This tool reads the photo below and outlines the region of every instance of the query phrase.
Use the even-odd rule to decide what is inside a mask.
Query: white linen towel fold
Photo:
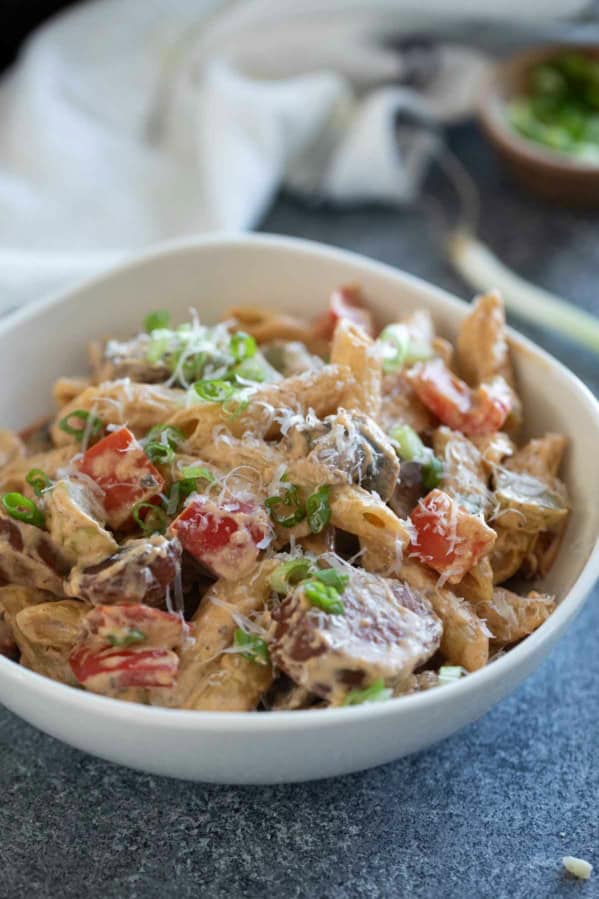
[[[440,18],[485,14],[480,4],[442,0],[320,0],[254,0],[237,3],[207,0],[95,0],[51,21],[28,42],[15,68],[0,82],[0,312],[109,265],[128,252],[167,238],[210,231],[255,227],[281,184],[343,203],[365,198],[404,203],[415,197],[438,139],[428,127],[395,128],[398,113],[417,123],[423,118],[442,123],[468,116],[487,61],[479,54],[457,45],[440,46],[428,71],[418,71],[419,60],[391,41],[423,29]],[[546,0],[544,15],[580,8],[578,0]],[[518,0],[503,0],[500,17],[527,17]]]

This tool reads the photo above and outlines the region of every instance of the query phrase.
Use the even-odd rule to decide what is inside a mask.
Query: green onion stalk
[[[445,251],[449,261],[457,272],[475,291],[484,293],[494,289],[501,295],[507,309],[516,316],[535,325],[555,332],[592,351],[599,353],[599,318],[578,307],[575,301],[567,300],[533,284],[515,273],[497,258],[491,250],[476,236],[480,202],[478,189],[471,176],[457,157],[445,145],[440,145],[437,156],[437,161],[456,193],[459,206],[457,223],[451,227],[446,223],[449,233],[444,235]]]

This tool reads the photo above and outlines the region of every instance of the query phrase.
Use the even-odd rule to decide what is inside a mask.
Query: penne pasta
[[[247,433],[260,437],[274,438],[285,426],[285,422],[298,415],[303,416],[311,410],[320,417],[330,414],[343,404],[345,398],[353,388],[354,382],[346,367],[330,365],[318,371],[308,371],[280,382],[259,387],[248,397],[247,404],[227,406],[211,403],[196,403],[175,413],[167,420],[167,424],[179,429],[187,438],[186,447],[188,451],[200,451],[205,444],[212,440],[215,432],[223,428],[235,437],[240,438]]]
[[[240,653],[227,653],[233,647],[235,630],[246,621],[251,621],[250,626],[260,629],[255,613],[263,613],[269,591],[269,578],[278,563],[266,560],[255,569],[251,576],[236,583],[218,582],[206,593],[193,619],[190,638],[182,650],[177,685],[171,693],[164,697],[160,695],[153,700],[181,708],[242,711],[255,709],[261,696],[268,688],[272,680],[272,670],[269,663],[261,664],[247,659]]]
[[[489,657],[489,641],[490,633],[483,621],[479,618],[471,604],[446,588],[439,587],[434,576],[418,563],[407,559],[400,569],[400,577],[412,586],[424,593],[443,623],[443,631],[440,648],[443,655],[450,664],[463,667],[468,671],[473,671],[485,666]]]
[[[331,523],[336,527],[356,536],[363,551],[363,563],[367,570],[387,572],[397,566],[401,559],[403,551],[410,541],[410,533],[406,524],[393,513],[391,509],[376,496],[358,487],[334,487],[330,493]]]
[[[342,318],[334,331],[331,349],[331,363],[348,367],[356,385],[344,402],[345,408],[365,413],[374,419],[378,418],[381,405],[382,359],[373,340],[362,329]]]
[[[475,300],[473,310],[463,323],[457,339],[457,349],[458,365],[467,382],[475,386],[498,377],[503,378],[510,388],[512,400],[512,406],[509,417],[509,425],[512,430],[518,427],[522,419],[522,405],[516,391],[515,378],[510,356],[505,327],[505,314],[501,298],[497,293],[493,292],[479,297]]]
[[[60,427],[60,422],[68,418],[70,413],[80,410],[92,413],[106,425],[126,425],[137,436],[144,436],[157,421],[166,421],[182,406],[184,398],[182,391],[159,385],[138,384],[125,379],[90,386],[72,401],[62,408],[51,426],[51,436],[56,447],[75,443],[77,438]]]
[[[90,379],[79,377],[61,377],[54,383],[52,393],[56,406],[61,409],[70,403],[90,386]]]

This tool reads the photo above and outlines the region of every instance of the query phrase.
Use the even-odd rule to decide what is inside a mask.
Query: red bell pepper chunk
[[[259,545],[270,531],[270,525],[264,509],[252,503],[233,499],[221,502],[206,496],[196,496],[172,523],[170,530],[180,541],[184,549],[216,575],[225,578],[236,579],[248,572],[256,562],[260,550]]]
[[[179,664],[179,657],[173,650],[181,645],[185,625],[179,616],[140,604],[97,606],[86,615],[83,621],[82,637],[73,649],[69,657],[70,666],[77,680],[88,689],[108,695],[115,695],[121,690],[131,687],[169,687],[174,684]]]
[[[110,694],[129,687],[171,687],[175,682],[179,661],[178,655],[170,650],[153,648],[149,649],[125,649],[106,647],[100,648],[84,642],[75,646],[69,657],[69,664],[77,680],[84,686],[94,692]]]
[[[97,483],[104,493],[104,504],[108,524],[115,530],[121,529],[130,522],[133,508],[137,503],[151,501],[163,491],[165,482],[160,473],[150,461],[131,431],[124,427],[110,433],[89,449],[76,464],[79,470]]]
[[[497,377],[473,390],[450,370],[442,359],[435,358],[425,362],[419,363],[412,368],[409,375],[411,383],[418,397],[444,424],[469,436],[484,436],[498,431],[504,424],[511,410],[512,400],[510,388],[502,377]]]
[[[481,517],[468,513],[455,499],[438,489],[434,489],[421,500],[410,516],[415,532],[412,542],[412,555],[447,578],[448,583],[458,583],[471,568],[485,555],[491,550],[497,536]]]
[[[365,307],[361,293],[360,288],[354,285],[350,285],[339,288],[332,293],[329,302],[329,309],[314,322],[314,331],[317,336],[328,340],[332,337],[339,320],[343,318],[363,328],[370,336],[374,336],[376,330],[372,313]]]

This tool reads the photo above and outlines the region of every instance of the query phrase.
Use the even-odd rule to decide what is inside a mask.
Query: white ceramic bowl
[[[566,368],[514,332],[510,335],[529,435],[553,429],[571,437],[565,472],[574,508],[565,543],[545,586],[562,599],[556,611],[538,631],[503,657],[454,685],[383,703],[343,709],[262,714],[177,711],[123,703],[64,686],[0,657],[0,698],[9,709],[46,732],[92,754],[145,771],[188,779],[232,783],[270,783],[296,781],[337,775],[377,765],[431,745],[477,718],[513,689],[540,662],[580,609],[599,572],[599,506],[589,488],[599,483],[599,406],[590,393]],[[0,324],[0,382],[6,385],[0,400],[0,426],[23,427],[51,409],[50,386],[55,377],[85,371],[87,340],[108,333],[133,334],[149,310],[167,307],[182,321],[193,304],[205,320],[214,320],[231,304],[259,303],[309,316],[321,311],[331,290],[342,282],[360,281],[381,321],[392,320],[419,306],[430,310],[441,333],[452,337],[469,307],[440,290],[392,268],[346,252],[298,240],[264,236],[204,239],[172,244],[135,259],[112,272],[67,293],[28,308]]]

